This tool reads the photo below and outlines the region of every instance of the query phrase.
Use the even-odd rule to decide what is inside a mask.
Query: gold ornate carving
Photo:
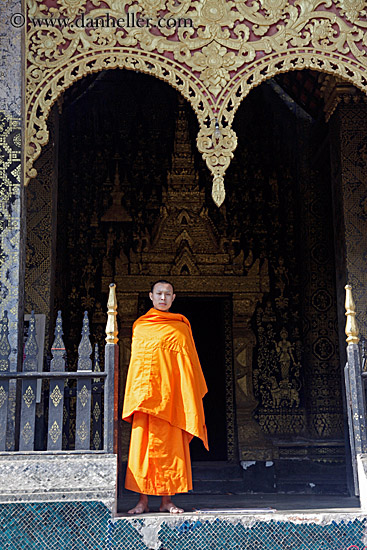
[[[54,389],[50,395],[54,407],[57,407],[59,404],[62,398],[62,394],[58,385],[56,385]]]
[[[353,23],[356,23],[361,16],[366,16],[366,5],[365,0],[338,0],[337,3],[341,9],[341,14],[346,16],[345,17]]]
[[[8,361],[6,360],[0,360],[0,371],[6,371],[8,368]]]
[[[23,393],[23,398],[27,407],[30,408],[35,398],[35,395],[30,385],[28,387],[24,394]]]
[[[57,422],[55,420],[49,432],[51,438],[54,444],[55,444],[61,434],[61,431],[59,426]]]
[[[7,394],[4,389],[3,386],[0,386],[0,408],[2,408],[7,399]]]
[[[100,416],[101,412],[98,402],[96,402],[96,403],[93,410],[93,415],[96,423],[98,420]]]
[[[29,443],[33,435],[33,431],[29,422],[27,422],[24,426],[22,431],[22,435],[25,442],[27,444]]]
[[[125,68],[144,72],[166,81],[181,92],[196,112],[200,126],[197,144],[213,176],[213,198],[219,206],[224,199],[224,176],[236,146],[237,140],[231,126],[238,105],[251,89],[267,79],[279,73],[297,69],[310,68],[337,75],[366,91],[367,44],[365,40],[364,2],[360,0],[312,0],[291,2],[284,0],[266,0],[250,2],[215,0],[173,2],[169,0],[156,1],[141,0],[134,4],[135,11],[156,19],[158,15],[192,19],[192,28],[184,25],[171,28],[148,27],[112,28],[97,26],[82,28],[76,26],[45,27],[29,26],[26,45],[27,57],[27,179],[36,175],[33,163],[48,140],[46,121],[51,106],[72,83],[90,73],[116,68]],[[51,9],[53,17],[74,16],[86,10],[86,18],[107,17],[119,17],[130,9],[131,0],[107,0],[102,7],[73,0],[58,0]],[[44,18],[49,8],[42,2],[28,0],[28,16]]]
[[[79,428],[78,427],[77,433],[81,441],[85,441],[87,437],[88,433],[87,428],[85,421],[83,421]]]
[[[96,431],[93,440],[93,444],[95,449],[98,450],[100,447],[101,442],[101,438],[99,433],[100,432]]]
[[[346,322],[345,333],[347,336],[346,340],[348,344],[359,344],[359,338],[358,336],[359,332],[357,322],[355,317],[356,315],[355,304],[353,298],[352,292],[352,288],[350,285],[346,285],[345,288],[346,292],[345,305],[346,312],[345,314],[347,318]]]
[[[78,394],[78,396],[83,407],[87,404],[89,395],[89,392],[86,386],[84,384],[82,388]]]
[[[289,382],[289,380],[282,380],[278,383],[274,375],[269,378],[271,384],[270,391],[272,399],[272,405],[275,409],[285,404],[291,408],[294,407],[299,407],[300,401],[299,394],[293,383]]]

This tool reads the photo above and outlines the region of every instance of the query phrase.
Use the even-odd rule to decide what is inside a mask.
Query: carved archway
[[[86,2],[75,3],[71,0],[57,0],[56,6],[49,7],[47,0],[36,4],[31,2],[28,12],[28,18],[66,18],[74,22],[84,11],[90,20],[104,17],[117,18],[133,11],[157,21],[158,17],[175,18],[176,22],[188,17],[194,26],[127,28],[78,28],[74,25],[54,27],[29,25],[27,36],[27,168],[26,181],[36,176],[33,163],[48,140],[46,121],[49,110],[60,94],[77,80],[92,72],[116,68],[125,68],[144,72],[166,81],[181,92],[191,104],[197,115],[200,128],[197,139],[197,146],[213,176],[213,199],[219,207],[225,198],[224,177],[237,144],[237,138],[231,127],[234,115],[241,101],[251,89],[272,76],[286,71],[310,68],[335,75],[349,81],[362,90],[367,91],[367,45],[364,39],[367,26],[364,0],[310,0],[304,3],[297,0],[261,0],[257,1],[223,0],[207,0],[203,2],[159,0],[106,0],[107,8],[86,7]]]

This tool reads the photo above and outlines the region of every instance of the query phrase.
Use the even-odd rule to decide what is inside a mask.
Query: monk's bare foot
[[[162,501],[161,505],[159,509],[160,512],[168,512],[171,514],[179,514],[184,512],[185,511],[181,508],[177,507],[173,502],[170,497],[162,497]]]
[[[149,512],[148,503],[148,499],[147,495],[141,495],[139,501],[136,506],[128,511],[129,514],[140,514]]]

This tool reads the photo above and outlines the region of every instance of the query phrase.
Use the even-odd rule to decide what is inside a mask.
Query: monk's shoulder
[[[142,315],[135,320],[132,327],[132,333],[134,334],[136,328],[142,325],[144,322],[146,315],[145,313],[144,315]]]
[[[180,314],[182,322],[187,325],[187,326],[191,328],[190,322],[189,321],[187,317],[182,314]]]
[[[146,319],[147,314],[144,314],[142,315],[136,319],[133,325],[133,326],[143,321],[144,321],[145,317]]]
[[[178,321],[182,322],[185,325],[191,330],[191,327],[190,322],[187,317],[186,318],[184,314],[183,316],[180,312]]]

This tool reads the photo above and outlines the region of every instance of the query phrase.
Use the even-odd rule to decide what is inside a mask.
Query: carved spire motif
[[[173,185],[178,184],[187,183],[186,176],[190,175],[193,179],[197,180],[197,176],[195,173],[194,163],[191,146],[187,118],[185,110],[185,106],[183,98],[179,95],[178,108],[178,115],[176,123],[174,146],[174,151],[172,157],[172,168],[168,175],[169,182]]]
[[[51,349],[52,358],[50,368],[51,371],[65,371],[65,358],[66,354],[65,345],[62,338],[63,333],[61,312],[59,309],[56,322],[55,333],[54,331],[55,338],[53,343]]]
[[[355,316],[356,316],[355,305],[354,300],[352,294],[352,289],[351,285],[346,285],[345,288],[346,292],[345,305],[346,312],[345,314],[347,318],[346,323],[345,332],[347,336],[347,340],[346,340],[348,344],[359,344],[359,338],[358,336],[359,332],[357,322]]]
[[[112,204],[105,214],[102,216],[101,220],[105,222],[131,222],[132,218],[124,206],[123,203],[124,192],[121,187],[120,176],[119,171],[118,160],[116,160],[116,165],[113,188],[111,192]],[[124,186],[126,187],[127,178],[125,174]]]
[[[24,351],[25,357],[23,368],[24,371],[37,371],[38,366],[37,363],[38,347],[36,339],[35,316],[32,310],[29,324],[29,328],[28,337],[26,342]]]
[[[78,349],[78,370],[92,370],[92,362],[90,356],[92,353],[92,348],[89,337],[90,332],[89,329],[89,323],[88,314],[86,310],[84,313],[82,332],[82,337]]]
[[[178,110],[178,116],[176,122],[174,146],[171,163],[171,169],[168,173],[167,177],[168,191],[163,193],[163,201],[166,206],[176,206],[179,208],[190,207],[198,209],[203,203],[204,197],[204,192],[199,191],[198,180],[198,174],[195,168],[188,126],[188,123],[184,100],[179,95]]]
[[[52,351],[60,350],[60,349],[64,351],[65,347],[62,337],[63,334],[62,323],[61,311],[59,310],[57,315],[55,331],[54,333],[55,337],[51,350]]]

